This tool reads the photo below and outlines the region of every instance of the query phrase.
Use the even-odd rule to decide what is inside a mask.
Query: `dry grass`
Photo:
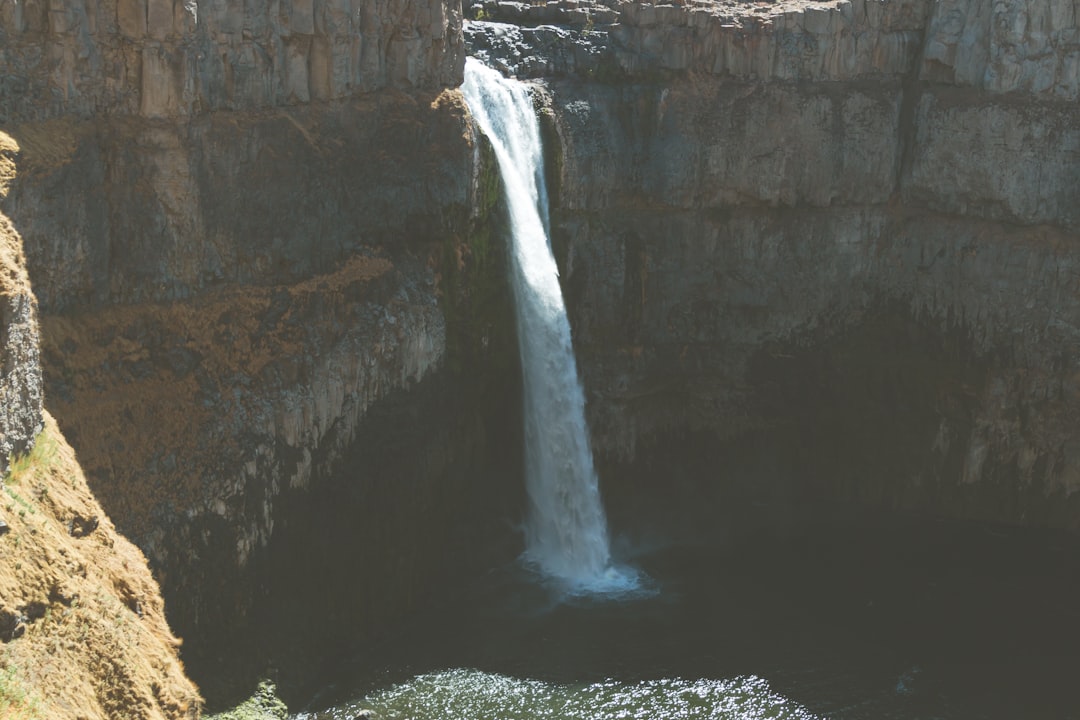
[[[201,704],[196,689],[185,676],[177,655],[178,642],[166,625],[160,593],[140,551],[117,533],[89,490],[74,453],[60,433],[53,419],[47,415],[45,428],[30,456],[15,462],[0,491],[0,513],[11,529],[0,538],[0,620],[20,617],[22,627],[0,644],[0,718],[83,718],[87,720],[123,719],[196,718]]]

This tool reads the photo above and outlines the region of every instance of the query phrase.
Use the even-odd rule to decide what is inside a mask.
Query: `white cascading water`
[[[545,574],[569,583],[574,589],[604,591],[625,587],[630,578],[612,568],[606,524],[584,416],[584,399],[571,342],[570,328],[548,235],[547,202],[540,131],[532,101],[524,85],[506,78],[472,58],[467,58],[463,92],[473,115],[494,148],[505,188],[512,239],[511,265],[525,393],[524,401],[526,480],[531,509],[526,522],[526,557]]]

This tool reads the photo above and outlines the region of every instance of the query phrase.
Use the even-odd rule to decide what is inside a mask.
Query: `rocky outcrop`
[[[38,361],[37,326],[34,299],[29,292],[0,295],[0,338],[4,342],[3,369],[0,378],[0,398],[4,411],[0,418],[0,473],[6,472],[11,458],[26,453],[31,449],[34,437],[41,428],[42,388],[41,367]],[[0,232],[12,232],[4,219],[0,215]]]
[[[842,0],[825,3],[792,1],[753,6],[732,2],[667,5],[648,3],[628,3],[620,16],[620,24],[611,30],[620,65],[631,74],[650,69],[703,72],[729,78],[765,81],[843,81],[906,72],[919,49],[932,3],[925,0]]]
[[[464,59],[460,33],[460,3],[451,1],[373,0],[369,2],[314,0],[267,4],[189,0],[81,0],[60,3],[34,0],[6,4],[0,15],[0,122],[36,121],[68,113],[82,116],[133,115],[156,118],[194,115],[208,110],[264,108],[346,98],[386,87],[431,90],[460,83]]]
[[[7,217],[0,212],[0,338],[2,350],[0,357],[0,467],[0,478],[7,473],[11,458],[29,453],[35,437],[42,427],[42,381],[36,308],[27,273],[22,240]],[[19,146],[8,136],[0,131],[0,200],[6,195],[15,177],[15,157]]]
[[[1074,45],[1080,26],[1071,2],[867,2],[624,4],[615,25],[596,24],[576,51],[583,28],[466,28],[480,50],[509,46],[507,70],[543,78],[553,123],[554,241],[559,250],[597,447],[615,475],[690,434],[701,457],[699,498],[739,481],[715,477],[753,447],[770,455],[773,473],[762,473],[756,494],[771,501],[825,495],[1011,522],[1070,527],[1080,524],[1076,381],[1080,331],[1071,245],[1076,242],[1077,152]],[[803,479],[779,488],[779,475]]]
[[[575,74],[610,80],[620,75],[643,76],[688,72],[749,81],[850,81],[908,72],[920,50],[932,3],[927,0],[846,0],[824,3],[793,0],[753,5],[732,0],[681,3],[628,2],[618,3],[578,3],[574,13],[586,20],[564,27],[545,25],[507,30],[489,22],[465,28],[471,51],[481,51],[496,37],[501,52],[491,54],[513,74],[528,77]],[[514,2],[484,5],[484,18],[519,23]],[[526,21],[540,22],[545,6],[525,9]],[[608,4],[618,10],[614,18]]]
[[[1080,98],[1080,36],[1077,31],[1080,12],[1073,3],[1055,0],[1027,3],[1012,1],[987,4],[966,0],[945,0],[935,8],[927,33],[920,71],[925,78],[994,93],[1027,93],[1067,100]]]
[[[26,239],[37,296],[45,313],[117,303],[184,300],[223,283],[291,283],[336,269],[349,256],[365,248],[440,240],[439,228],[450,209],[464,215],[473,154],[463,141],[463,112],[457,99],[430,94],[416,97],[390,91],[344,103],[259,113],[210,113],[180,124],[167,125],[135,118],[83,121],[71,118],[11,127],[23,148],[23,163],[34,172],[34,181],[15,185],[5,204]],[[267,182],[282,168],[286,178],[280,184]]]

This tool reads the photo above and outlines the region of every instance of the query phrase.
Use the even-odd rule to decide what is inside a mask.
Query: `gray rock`
[[[528,78],[572,76],[587,78],[593,77],[605,63],[615,63],[607,30],[593,28],[587,32],[579,28],[546,24],[530,27],[498,22],[467,22],[464,28],[465,43],[469,53],[509,76]]]
[[[356,10],[341,1],[288,0],[273,5],[199,0],[175,4],[127,0],[111,5],[110,22],[101,21],[80,2],[52,4],[47,17],[13,4],[0,9],[0,65],[6,69],[0,87],[14,90],[0,92],[0,122],[32,121],[68,113],[83,115],[102,113],[160,118],[193,115],[213,109],[262,108],[352,97],[390,85],[403,89],[436,89],[461,82],[463,62],[460,0],[425,0],[415,3],[373,0],[359,4]]]
[[[27,453],[32,449],[35,438],[43,427],[43,384],[35,300],[30,288],[22,255],[22,241],[4,214],[0,213],[0,271],[5,272],[0,282],[0,476],[7,472],[10,458]]]
[[[755,30],[751,19],[641,3],[627,6],[610,45],[631,82],[587,83],[550,77],[545,84],[560,145],[553,225],[586,387],[591,391],[590,423],[599,453],[626,460],[679,427],[706,428],[722,439],[788,420],[774,408],[781,402],[760,380],[763,353],[791,356],[869,331],[886,306],[945,345],[970,348],[967,369],[980,379],[965,385],[935,378],[943,389],[910,456],[918,467],[885,492],[936,503],[929,485],[965,495],[964,511],[1008,522],[1070,526],[1076,515],[1059,503],[1080,488],[1080,366],[1080,314],[1072,253],[1078,230],[1080,127],[1069,88],[1068,62],[1076,18],[1060,3],[998,3],[993,17],[1017,21],[1007,52],[1002,22],[984,24],[975,8],[951,26],[920,2],[866,2],[775,15]],[[1002,487],[1026,488],[1022,503],[1005,502]],[[1038,54],[1015,66],[1010,58],[1032,42]],[[1052,27],[1058,40],[1043,46],[1033,27]],[[934,45],[943,32],[971,50]],[[860,27],[860,49],[850,45],[850,29]],[[946,408],[961,406],[971,415],[961,419]]]
[[[922,68],[923,75],[929,79],[973,87],[992,93],[1022,92],[1070,100],[1080,99],[1080,17],[1072,0],[1043,0],[1037,3],[1018,0],[984,3],[973,0],[943,0],[934,14],[927,32]]]

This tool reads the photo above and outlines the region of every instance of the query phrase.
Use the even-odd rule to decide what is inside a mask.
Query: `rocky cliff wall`
[[[253,598],[284,581],[275,570],[306,565],[293,542],[273,561],[274,539],[321,537],[322,548],[366,547],[359,562],[320,565],[359,578],[372,567],[391,579],[352,585],[372,620],[401,611],[424,593],[425,550],[439,548],[443,508],[466,516],[485,447],[515,442],[493,431],[513,384],[493,199],[497,188],[456,93],[439,90],[460,80],[462,54],[457,3],[396,1],[330,4],[157,3],[7,3],[0,11],[0,121],[18,141],[24,170],[1,205],[26,240],[27,263],[41,307],[48,397],[117,525],[149,553],[189,648],[251,616]],[[731,482],[715,470],[747,447],[784,457],[804,490],[1039,525],[1076,526],[1080,459],[1075,261],[1078,185],[1074,4],[1066,2],[790,1],[751,5],[736,1],[555,7],[572,27],[469,25],[470,42],[504,67],[546,79],[552,138],[553,219],[598,449],[608,466],[684,444],[687,429],[704,438],[708,488]],[[525,22],[555,9],[499,3],[483,7]],[[363,507],[419,508],[365,524]],[[450,466],[461,484],[431,480]],[[300,587],[295,613],[312,613]]]
[[[82,116],[133,115],[158,118],[188,116],[215,109],[252,109],[347,98],[385,87],[432,90],[459,83],[464,60],[460,31],[460,3],[447,0],[306,0],[247,4],[230,0],[74,0],[70,2],[29,1],[4,3],[0,16],[0,122],[14,123],[70,114]]]
[[[1080,118],[1075,109],[1077,7],[1070,1],[979,3],[888,2],[620,4],[617,24],[553,28],[470,25],[465,32],[479,52],[501,56],[507,69],[544,79],[559,149],[553,157],[554,228],[587,388],[595,441],[607,463],[643,459],[693,432],[704,459],[698,470],[712,485],[737,484],[726,468],[748,447],[767,448],[795,487],[761,489],[760,494],[807,496],[816,493],[1012,522],[1074,527],[1080,522],[1077,417],[1080,331],[1075,252],[1080,174]]]
[[[487,406],[474,377],[511,383],[500,251],[488,234],[494,199],[491,173],[468,127],[465,108],[456,92],[412,94],[386,90],[345,102],[263,112],[219,111],[171,125],[138,118],[107,122],[66,118],[14,127],[31,180],[15,184],[6,204],[27,239],[30,272],[39,284],[49,405],[76,447],[97,494],[117,525],[147,553],[162,583],[174,625],[188,638],[189,667],[214,701],[231,691],[221,674],[220,643],[254,622],[251,612],[275,567],[267,548],[284,523],[309,522],[288,511],[311,486],[333,481],[341,494],[384,482],[398,460],[354,461],[342,475],[342,458],[372,428],[364,418],[404,388],[447,383],[461,392],[435,406],[429,425],[405,422],[394,427],[419,447],[438,438],[466,449],[484,446]],[[419,531],[405,514],[372,509],[378,516],[359,527],[379,527],[380,558],[418,557],[434,535]],[[392,603],[374,603],[360,628],[384,620],[423,598],[428,566],[417,562],[380,586]],[[426,463],[418,450],[410,455],[432,469],[412,484],[391,485],[381,503],[411,509],[444,491],[438,480],[451,461]],[[463,523],[481,504],[463,505],[477,488],[466,483],[446,506]],[[480,463],[478,449],[454,463]],[[458,458],[451,450],[434,448],[436,456]],[[254,673],[268,661],[250,657]],[[352,527],[354,516],[335,520]]]
[[[42,406],[43,384],[37,305],[29,280],[22,240],[9,218],[0,212],[0,337],[2,348],[0,375],[0,677],[0,715],[7,717],[96,718],[124,717],[154,719],[198,717],[202,701],[178,659],[179,644],[166,623],[160,590],[142,554],[117,532],[89,488],[75,454]],[[0,199],[18,182],[21,148],[12,137],[0,130]]]
[[[472,153],[463,140],[463,111],[458,100],[432,93],[416,97],[390,90],[346,102],[267,111],[208,113],[182,122],[162,123],[134,117],[104,120],[65,119],[11,126],[33,180],[15,184],[4,204],[25,236],[36,293],[46,313],[111,304],[191,299],[207,288],[229,283],[289,283],[334,270],[359,250],[383,245],[418,246],[435,238],[451,211],[463,215],[468,201]]]
[[[393,566],[360,620],[329,634],[338,642],[418,603],[440,574],[420,558],[441,558],[447,523],[471,523],[491,419],[516,371],[509,363],[500,250],[490,236],[495,198],[493,178],[456,91],[464,61],[459,2],[382,0],[348,3],[168,3],[150,2],[7,3],[0,11],[0,124],[18,141],[20,173],[1,205],[23,237],[39,307],[48,403],[76,449],[107,512],[152,561],[194,675],[214,703],[271,662],[271,649],[298,658],[297,649],[254,642],[282,629],[255,625],[260,599],[297,550],[272,539],[291,525],[290,538],[324,536],[301,507],[353,533],[322,552],[349,565],[348,577],[361,578],[385,560]],[[394,447],[365,461],[349,450],[387,432],[366,418],[387,406],[423,412],[398,395],[417,386],[439,399],[424,406],[425,422],[400,418],[392,428],[424,451]],[[331,622],[318,608],[323,596],[307,601],[309,637],[324,637]],[[231,644],[252,648],[243,662],[227,663],[224,649]],[[447,511],[418,529],[419,505]],[[380,552],[348,552],[350,542],[366,542]],[[452,466],[462,482],[443,481]]]

